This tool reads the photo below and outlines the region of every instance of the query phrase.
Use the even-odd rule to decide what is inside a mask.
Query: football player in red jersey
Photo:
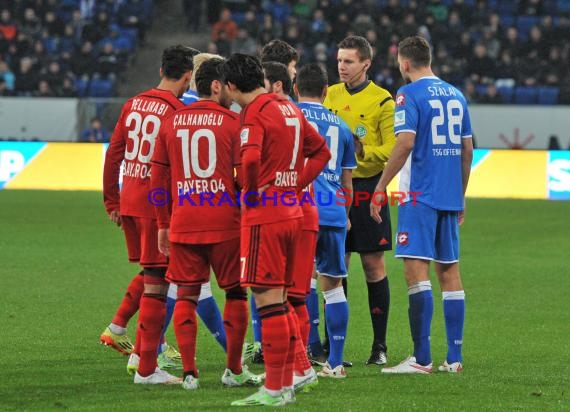
[[[247,398],[233,402],[232,405],[281,405],[294,401],[293,376],[295,340],[300,338],[296,333],[294,320],[286,305],[286,290],[292,285],[294,244],[301,229],[303,216],[297,194],[318,175],[330,157],[325,141],[307,122],[299,109],[291,102],[265,90],[263,70],[260,61],[255,57],[243,54],[234,54],[222,65],[222,73],[229,88],[231,98],[242,107],[241,117],[242,127],[240,134],[243,187],[241,230],[241,286],[252,288],[262,325],[262,345],[265,359],[266,377],[265,385],[256,393]],[[304,157],[309,160],[303,168]]]
[[[173,196],[172,215],[166,206],[156,206],[159,229],[159,249],[170,258],[167,279],[179,286],[174,315],[174,327],[182,357],[184,372],[183,388],[190,390],[198,388],[198,371],[195,360],[197,324],[196,319],[196,308],[202,284],[209,281],[210,267],[214,271],[219,285],[226,293],[224,319],[227,341],[227,367],[222,377],[222,383],[227,386],[236,386],[261,384],[261,380],[241,365],[241,353],[248,322],[247,293],[240,285],[240,216],[234,171],[240,163],[239,144],[240,115],[228,110],[231,103],[227,89],[219,70],[224,60],[215,58],[203,62],[196,74],[196,83],[199,101],[174,112],[163,124],[152,161],[152,190],[168,189]]]
[[[183,46],[172,46],[164,50],[160,71],[161,81],[157,87],[141,93],[127,101],[124,105],[106,153],[103,180],[104,203],[110,219],[122,228],[125,234],[130,262],[138,262],[143,269],[140,276],[136,276],[129,286],[126,295],[113,322],[101,337],[103,343],[113,345],[118,350],[128,353],[133,349],[124,346],[125,328],[130,317],[139,309],[139,320],[135,351],[141,358],[130,359],[128,364],[138,364],[138,371],[135,375],[134,383],[172,383],[181,380],[157,368],[157,353],[166,313],[165,303],[168,283],[165,279],[168,260],[158,249],[158,231],[153,204],[149,201],[150,183],[150,162],[159,130],[163,120],[177,109],[184,106],[179,98],[188,86],[193,71],[193,49]],[[121,165],[124,161],[122,187],[119,191],[119,178]]]
[[[314,269],[314,262],[319,224],[318,212],[312,193],[312,185],[308,185],[303,191],[300,204],[303,212],[303,221],[300,234],[294,248],[294,273],[292,286],[288,289],[287,296],[290,311],[293,313],[301,339],[297,340],[293,381],[295,390],[314,385],[317,381],[317,375],[307,356],[306,346],[308,342],[310,325],[306,302],[306,298],[310,290],[311,279]],[[277,62],[263,62],[265,87],[268,92],[274,93],[284,99],[289,99],[292,89],[292,82],[287,68],[284,64]]]

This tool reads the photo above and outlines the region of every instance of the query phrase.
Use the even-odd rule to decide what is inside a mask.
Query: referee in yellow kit
[[[367,365],[384,365],[387,361],[386,333],[390,302],[390,295],[384,257],[384,251],[392,249],[392,235],[389,208],[384,206],[381,210],[382,223],[378,224],[370,216],[370,198],[365,199],[365,193],[372,194],[395,145],[394,122],[395,103],[390,93],[367,78],[367,70],[371,67],[372,49],[368,41],[361,36],[349,36],[338,44],[338,70],[341,83],[329,86],[324,106],[343,119],[350,127],[354,135],[357,164],[357,168],[353,173],[353,187],[355,196],[349,215],[351,227],[347,234],[346,245],[347,269],[351,252],[359,252],[367,283],[369,306],[374,336],[370,358],[366,361]]]

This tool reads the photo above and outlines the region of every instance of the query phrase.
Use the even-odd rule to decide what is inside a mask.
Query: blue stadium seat
[[[111,80],[101,79],[93,79],[90,84],[89,91],[88,95],[92,97],[112,97],[114,94],[114,84]]]
[[[500,15],[513,15],[517,12],[518,2],[510,1],[499,1],[497,5],[497,10]]]
[[[559,87],[540,87],[538,91],[538,104],[545,105],[555,105],[558,103]]]
[[[517,20],[517,24],[516,25],[519,32],[519,36],[523,39],[526,40],[530,31],[532,27],[539,24],[539,17],[535,16],[519,16]]]
[[[485,95],[487,92],[487,85],[481,84],[479,84],[475,86],[476,92],[480,95]]]
[[[557,6],[558,12],[563,13],[570,13],[570,0],[557,0]]]
[[[515,103],[518,104],[525,105],[536,104],[538,95],[538,90],[534,87],[528,87],[522,86],[515,89]]]
[[[513,99],[514,92],[514,88],[512,87],[508,87],[502,86],[504,87],[497,87],[497,89],[498,93],[502,96],[504,103],[512,103]]]
[[[510,27],[515,25],[515,17],[514,17],[511,15],[505,14],[501,14],[499,18],[500,20],[501,25],[506,28]]]
[[[89,84],[90,83],[86,80],[80,78],[75,80],[75,86],[78,92],[79,97],[84,97],[87,95],[87,91]]]

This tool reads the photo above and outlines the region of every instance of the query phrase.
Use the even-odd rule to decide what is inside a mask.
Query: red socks
[[[265,387],[270,390],[278,391],[282,389],[282,377],[289,349],[290,339],[289,323],[287,319],[286,307],[282,304],[275,304],[257,308],[260,317],[262,325],[262,347],[264,355],[266,374]]]
[[[165,295],[149,294],[144,293],[141,299],[139,315],[139,323],[137,333],[138,340],[140,340],[140,360],[138,372],[141,376],[148,376],[154,372],[157,366],[157,351],[160,341],[164,322],[166,314],[166,308],[165,303],[166,299]]]
[[[247,295],[244,294],[243,299],[226,298],[224,310],[224,328],[226,333],[227,343],[227,367],[235,374],[242,374],[241,354],[248,324],[248,312]]]
[[[184,377],[190,374],[197,378],[198,372],[195,360],[196,348],[197,326],[196,312],[197,302],[186,298],[182,298],[179,296],[175,305],[173,317],[175,333],[180,353],[181,351],[184,373]]]
[[[300,334],[303,345],[305,348],[308,347],[308,343],[310,328],[310,320],[308,310],[306,304],[301,304],[303,305],[298,305],[294,306],[294,310],[297,317],[300,330]]]
[[[139,308],[140,301],[144,290],[144,276],[139,272],[131,281],[116,313],[112,321],[113,324],[123,327],[126,327],[128,322],[132,318]]]

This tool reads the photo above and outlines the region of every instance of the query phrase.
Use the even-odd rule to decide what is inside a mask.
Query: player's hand
[[[159,250],[163,255],[168,256],[169,256],[169,250],[170,246],[169,237],[169,229],[159,229],[158,234],[158,246]]]
[[[364,149],[363,144],[359,138],[355,136],[354,137],[354,143],[355,153],[358,157],[362,158],[364,155]]]
[[[461,225],[464,223],[465,219],[465,210],[458,212],[458,224]]]
[[[381,223],[382,219],[380,214],[382,206],[381,205],[385,203],[385,191],[375,191],[371,200],[370,205],[370,215],[377,223]]]
[[[347,223],[346,228],[347,232],[351,230],[352,225],[350,219],[347,219]]]
[[[109,212],[109,216],[110,220],[114,222],[116,225],[120,227],[122,223],[120,212],[117,210]]]

